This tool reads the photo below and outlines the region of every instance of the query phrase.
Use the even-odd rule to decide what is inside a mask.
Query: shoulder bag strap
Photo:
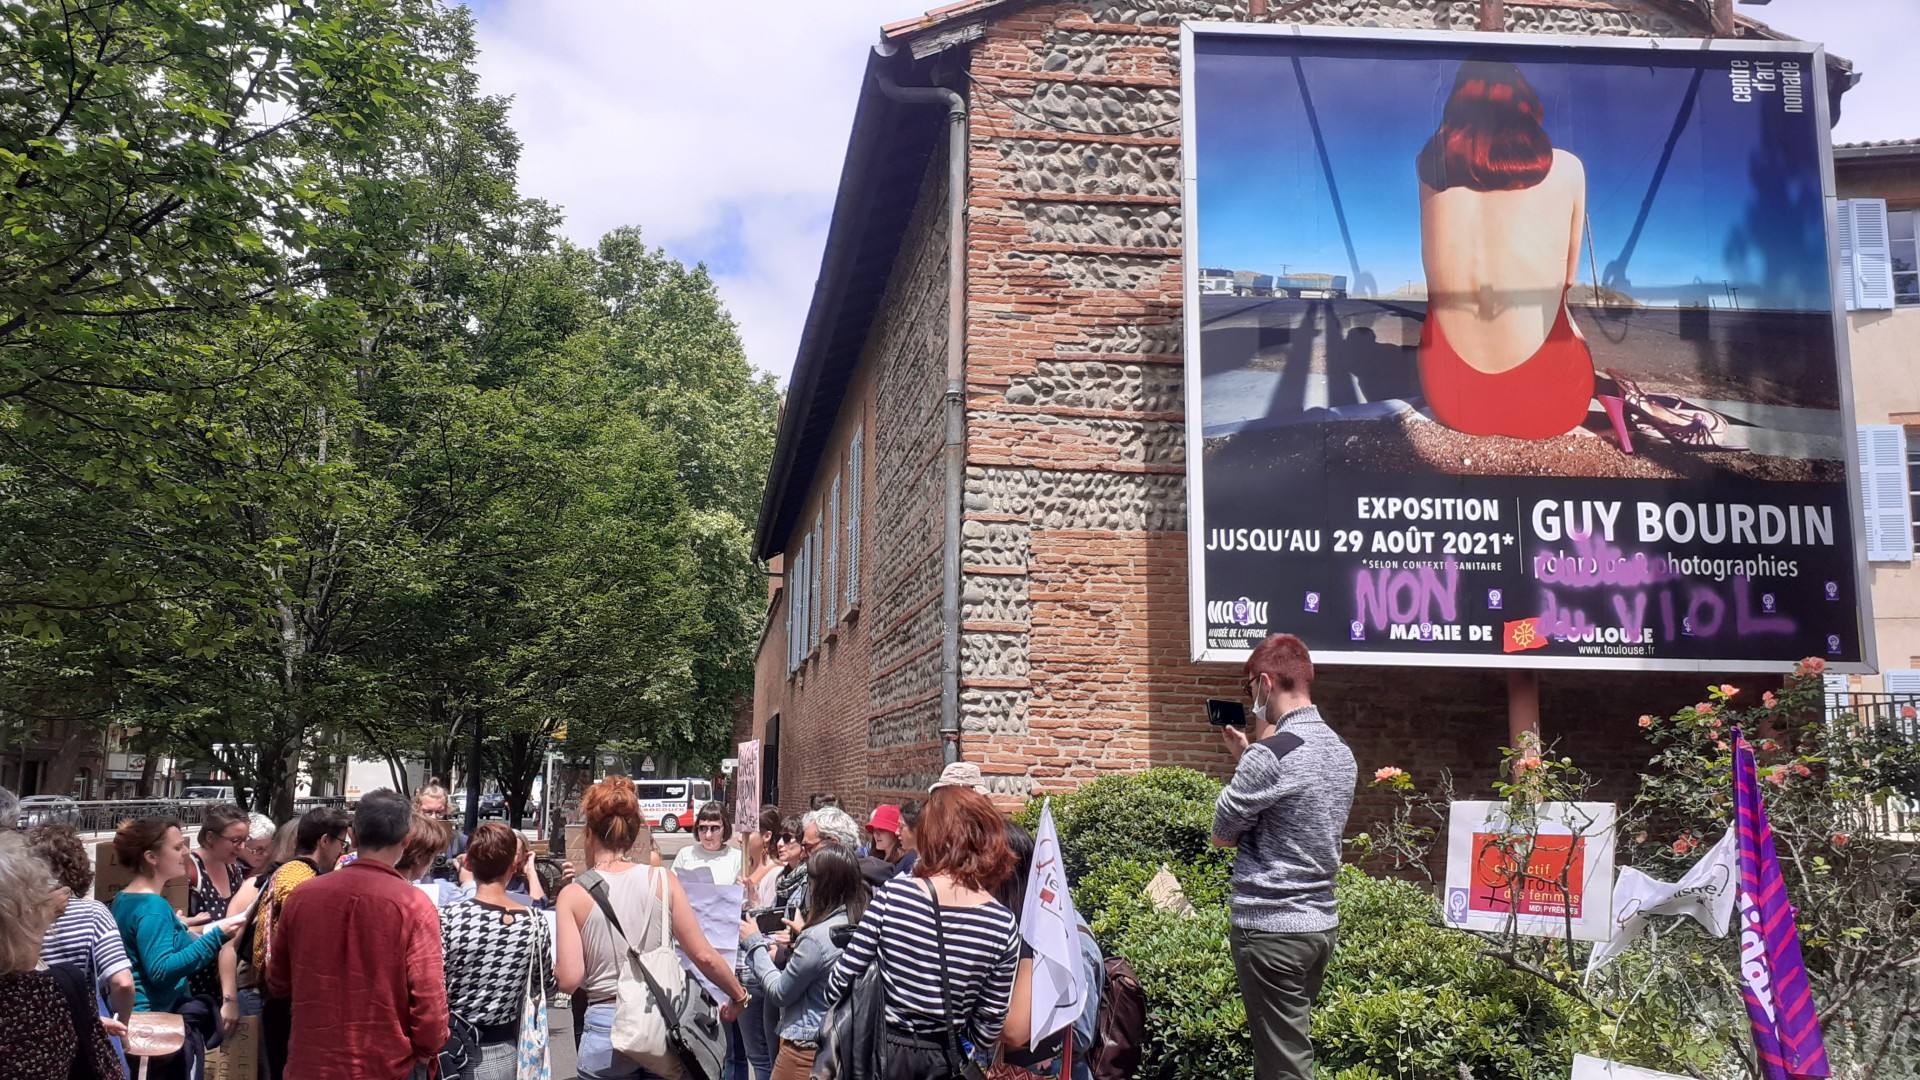
[[[660,940],[663,947],[672,941],[670,926],[670,896],[668,876],[670,872],[664,869],[650,871],[659,874],[658,900],[660,911]]]
[[[952,1076],[960,1075],[960,1063],[964,1058],[959,1046],[958,1032],[948,979],[949,970],[942,917],[936,888],[931,880],[924,881],[932,910],[940,972],[938,977],[944,1014],[945,1044],[948,1074]]]
[[[624,944],[627,940],[618,918],[611,906],[604,878],[598,878],[587,886],[588,895],[594,900],[616,934],[621,937]]]

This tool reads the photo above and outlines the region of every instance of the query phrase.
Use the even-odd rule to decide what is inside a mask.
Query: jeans
[[[1256,1076],[1261,1080],[1312,1080],[1315,1074],[1313,1049],[1309,1038],[1310,1008],[1322,985],[1338,932],[1280,933],[1233,927],[1230,932],[1230,943],[1253,1046]]]
[[[753,1080],[769,1080],[773,1068],[774,1045],[769,1039],[770,1027],[768,1013],[775,1011],[764,995],[754,994],[737,1022],[746,1058],[751,1068]]]
[[[625,1080],[638,1077],[647,1080],[659,1080],[655,1075],[613,1049],[611,1043],[611,1027],[616,1007],[612,1001],[588,1006],[586,1012],[578,1055],[577,1073],[579,1080]]]

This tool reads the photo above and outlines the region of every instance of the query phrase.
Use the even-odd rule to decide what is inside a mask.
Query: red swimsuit
[[[1565,434],[1584,423],[1595,388],[1593,362],[1585,341],[1575,334],[1563,296],[1559,315],[1542,346],[1522,364],[1493,375],[1469,366],[1447,342],[1431,309],[1424,322],[1418,355],[1419,375],[1426,400],[1435,418],[1448,427],[1470,435],[1501,435],[1524,439],[1545,439]]]

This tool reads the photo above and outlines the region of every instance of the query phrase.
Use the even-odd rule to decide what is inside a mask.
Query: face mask
[[[1268,705],[1264,698],[1257,698],[1253,706],[1253,712],[1256,718],[1264,724],[1268,719]]]

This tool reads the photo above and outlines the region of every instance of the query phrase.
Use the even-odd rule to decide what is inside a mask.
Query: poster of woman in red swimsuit
[[[1191,24],[1183,32],[1184,322],[1191,642],[1195,659],[1233,661],[1273,630],[1297,633],[1330,662],[1682,670],[1783,670],[1810,653],[1836,666],[1863,665],[1871,643],[1861,555],[1839,248],[1830,232],[1830,63],[1817,45],[1773,39],[1665,39]]]

